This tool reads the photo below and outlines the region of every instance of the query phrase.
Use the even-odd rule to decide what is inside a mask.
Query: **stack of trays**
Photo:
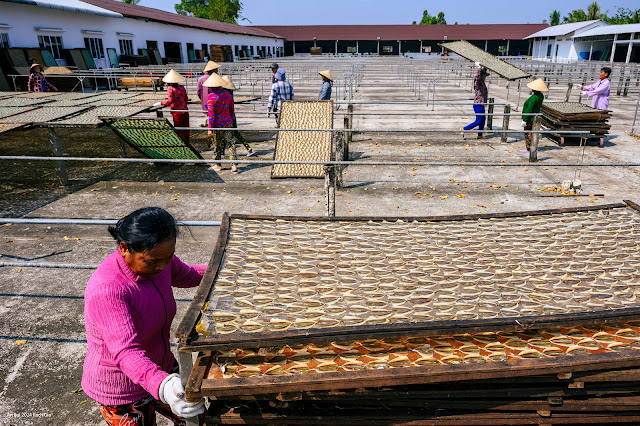
[[[596,109],[586,105],[576,102],[543,102],[541,110],[542,115],[541,124],[552,131],[587,131],[598,137],[606,135],[611,127],[607,122],[611,115],[610,111]]]
[[[640,387],[635,383],[640,376],[640,273],[636,267],[640,259],[640,213],[636,204],[629,202],[588,208],[489,215],[422,218],[413,220],[288,218],[224,215],[220,237],[196,297],[178,329],[180,353],[199,352],[186,387],[187,398],[216,397],[209,414],[215,423],[322,424],[332,421],[341,424],[386,424],[406,421],[418,424],[516,424],[626,420],[640,422]]]

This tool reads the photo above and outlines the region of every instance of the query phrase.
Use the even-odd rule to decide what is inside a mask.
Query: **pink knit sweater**
[[[87,336],[88,348],[83,370],[82,387],[86,394],[98,402],[107,405],[118,405],[131,403],[150,395],[159,400],[158,390],[162,381],[174,365],[175,359],[170,349],[170,327],[176,312],[176,304],[171,287],[193,287],[198,285],[207,265],[187,265],[174,256],[172,262],[158,275],[152,279],[139,276],[128,268],[118,249],[104,260],[90,278],[85,293],[85,325]]]

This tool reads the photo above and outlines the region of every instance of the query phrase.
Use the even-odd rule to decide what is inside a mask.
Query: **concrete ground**
[[[492,161],[505,163],[496,167],[459,166],[348,166],[344,175],[345,188],[336,195],[336,208],[338,216],[420,216],[488,213],[608,204],[627,199],[640,203],[640,167],[553,167],[551,163],[584,161],[614,163],[638,161],[640,150],[638,139],[629,135],[636,97],[611,96],[612,129],[604,147],[570,145],[561,147],[546,138],[540,141],[539,157],[542,166],[513,166],[509,164],[527,161],[522,134],[512,135],[502,144],[499,134],[487,134],[484,140],[475,140],[475,134],[445,133],[391,133],[365,132],[354,135],[350,158],[362,161]],[[0,215],[6,217],[119,218],[137,208],[152,205],[164,207],[181,220],[219,220],[223,212],[278,215],[326,216],[322,180],[270,179],[268,165],[241,166],[237,175],[226,169],[217,174],[198,166],[158,166],[138,164],[69,163],[70,188],[60,188],[53,163],[2,161]],[[92,270],[1,267],[0,302],[0,423],[16,425],[83,425],[102,424],[98,406],[79,389],[86,346],[83,319],[83,292]],[[454,102],[472,102],[468,83],[442,82],[436,86],[436,105],[392,105],[381,101],[418,99],[406,83],[377,65],[367,68],[354,100],[372,103],[355,105],[355,111],[374,114],[404,112],[430,114],[417,117],[373,115],[355,117],[355,129],[431,129],[456,130],[473,120],[471,105],[445,105]],[[52,225],[0,225],[0,261],[40,261],[77,264],[99,264],[115,247],[104,226]],[[60,131],[65,155],[118,156],[116,140],[107,130],[77,130]],[[219,230],[214,227],[182,228],[176,254],[189,263],[208,263]],[[51,155],[45,130],[31,130],[0,135],[1,155]],[[264,104],[245,104],[238,108],[239,127],[274,128],[273,118],[266,118]],[[543,189],[578,177],[583,181],[584,194],[574,197],[544,197]],[[273,132],[250,134],[251,145],[258,155],[250,159],[272,159],[274,143]],[[295,90],[297,100],[315,99],[321,81],[313,79],[305,83],[297,80]],[[195,290],[175,290],[178,310],[174,328],[184,313]],[[506,102],[506,85],[490,83],[489,92],[498,104]],[[192,131],[193,145],[210,158],[203,135]],[[564,100],[565,88],[551,85],[549,100]],[[344,107],[335,113],[335,127],[342,127]],[[517,94],[512,85],[508,101],[516,106]],[[202,120],[193,112],[190,125],[197,127]],[[511,127],[519,128],[520,117],[511,118]],[[494,128],[502,125],[502,117],[494,119]],[[244,148],[238,147],[239,155],[245,155]]]

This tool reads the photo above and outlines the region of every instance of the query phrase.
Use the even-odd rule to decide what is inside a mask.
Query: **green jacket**
[[[522,120],[528,122],[534,121],[535,116],[531,115],[526,115],[532,113],[539,113],[544,99],[544,95],[538,91],[534,91],[534,93],[526,100],[522,109]]]

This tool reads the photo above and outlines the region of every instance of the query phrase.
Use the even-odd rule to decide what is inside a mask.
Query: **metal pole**
[[[348,127],[349,131],[347,133],[347,137],[346,141],[348,144],[352,142],[352,138],[353,132],[352,134],[351,130],[353,127],[353,115],[354,108],[353,104],[349,103],[347,107],[347,116],[349,121],[349,125]]]
[[[53,152],[56,157],[62,158],[63,156],[61,141],[54,128],[48,127],[48,130]],[[66,187],[69,183],[68,180],[68,176],[65,164],[63,160],[58,160],[57,163],[62,185]]]
[[[333,148],[333,155],[334,161],[344,161],[345,149],[344,147],[345,143],[344,132],[337,132],[335,136]],[[335,166],[336,172],[336,190],[339,190],[343,188],[343,172],[344,166],[340,165]]]
[[[488,114],[487,119],[487,129],[492,130],[493,119],[494,107],[494,98],[488,98],[488,105],[487,110]]]
[[[565,102],[569,102],[570,95],[573,87],[573,83],[568,83],[568,89],[565,98]]]
[[[634,117],[631,130],[631,134],[634,135],[635,133],[635,126],[638,114],[638,112],[640,105],[640,96],[639,94],[638,99],[636,105],[635,114],[634,112]]]
[[[536,132],[532,134],[532,138],[529,155],[529,162],[537,162],[537,151],[539,142],[540,134]],[[536,116],[533,123],[532,130],[539,131],[541,125],[539,116]]]

